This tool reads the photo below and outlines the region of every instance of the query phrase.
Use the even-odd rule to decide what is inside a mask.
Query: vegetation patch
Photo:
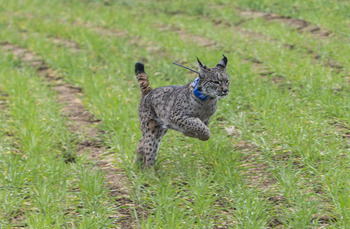
[[[19,3],[6,1],[6,7],[0,8],[0,40],[1,44],[0,83],[0,227],[97,228],[119,227],[126,228],[348,228],[350,224],[349,139],[350,106],[349,91],[349,46],[345,44],[349,37],[349,3],[345,1],[262,0],[210,1],[206,4],[198,0],[190,1],[34,1],[24,0]],[[134,169],[132,162],[141,133],[138,120],[139,89],[133,72],[135,62],[143,61],[152,88],[169,85],[184,85],[196,78],[195,74],[172,65],[174,61],[196,69],[196,55],[205,63],[215,63],[223,53],[228,59],[227,72],[231,78],[230,92],[226,99],[219,101],[218,109],[210,122],[211,138],[208,142],[201,142],[171,131],[163,138],[154,173]]]

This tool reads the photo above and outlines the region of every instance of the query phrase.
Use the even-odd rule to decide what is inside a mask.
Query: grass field
[[[24,0],[12,1],[0,0],[0,228],[24,227],[29,228],[350,228],[350,95],[350,62],[350,1],[261,0],[177,1],[51,0]],[[144,62],[152,88],[169,85],[183,85],[196,78],[195,74],[171,64],[175,61],[196,69],[196,55],[205,64],[212,67],[220,60],[223,53],[228,57],[228,73],[231,77],[230,92],[227,98],[219,101],[218,109],[210,122],[211,140],[204,142],[186,137],[174,131],[169,131],[162,141],[154,173],[135,169],[132,163],[136,147],[141,135],[138,119],[139,89],[134,73],[134,62]]]

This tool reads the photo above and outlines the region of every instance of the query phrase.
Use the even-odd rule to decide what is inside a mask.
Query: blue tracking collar
[[[209,99],[213,99],[215,98],[208,95],[204,94],[198,90],[198,88],[196,86],[199,80],[199,77],[197,77],[194,81],[192,87],[194,87],[193,93],[197,96],[195,97],[198,97],[200,100],[205,101]]]

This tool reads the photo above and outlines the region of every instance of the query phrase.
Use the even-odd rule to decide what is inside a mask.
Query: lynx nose
[[[224,89],[223,91],[222,89],[222,94],[223,94],[227,95],[229,91],[227,90],[229,89]]]

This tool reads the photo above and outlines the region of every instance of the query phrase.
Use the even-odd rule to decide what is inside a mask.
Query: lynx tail
[[[149,85],[149,81],[147,75],[144,70],[144,65],[142,63],[138,62],[135,65],[135,72],[139,85],[139,87],[141,91],[143,96],[149,93],[152,89]]]

